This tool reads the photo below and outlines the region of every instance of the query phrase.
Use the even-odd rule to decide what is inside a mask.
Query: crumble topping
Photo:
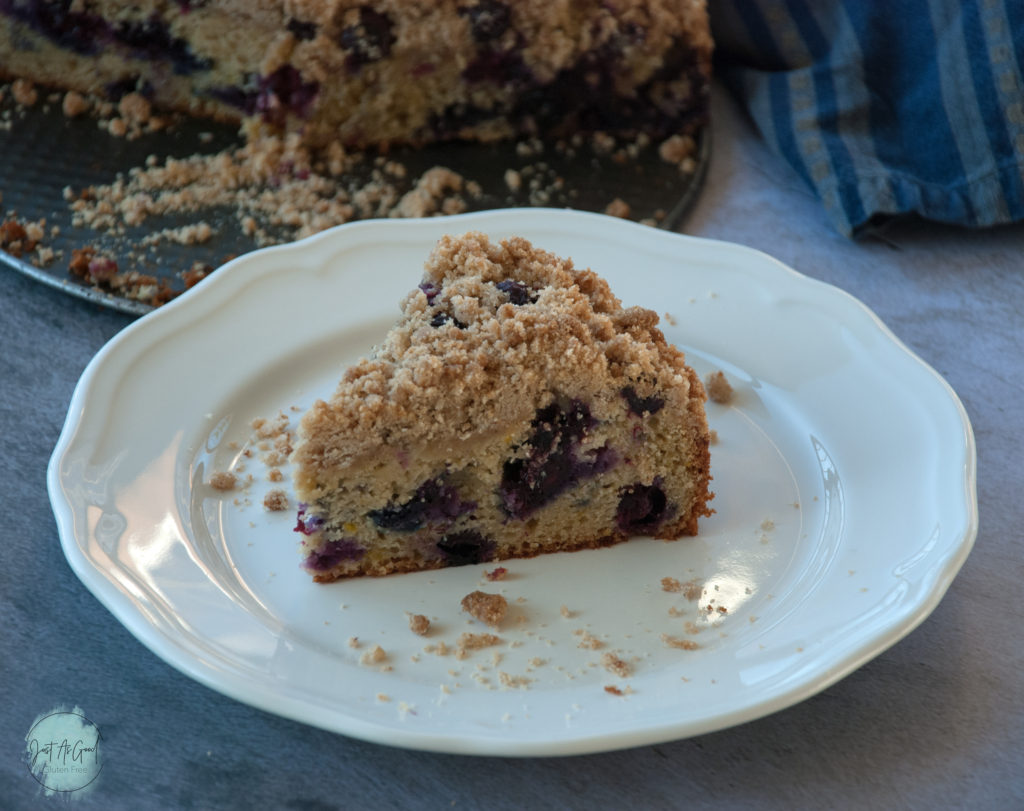
[[[667,647],[689,651],[696,650],[699,646],[695,641],[672,636],[667,634],[662,634],[661,639]]]
[[[463,598],[461,602],[462,609],[478,620],[492,626],[500,625],[507,613],[508,605],[506,598],[497,594],[490,594],[480,591],[474,591]]]
[[[464,632],[459,637],[457,643],[457,649],[458,653],[463,655],[459,658],[463,658],[466,651],[490,647],[496,645],[501,644],[502,640],[498,635],[487,633],[476,633]]]
[[[284,490],[278,489],[273,489],[265,495],[263,503],[264,508],[274,512],[287,510],[289,506],[289,500],[287,495]]]
[[[630,664],[615,654],[607,651],[601,658],[601,663],[604,668],[615,675],[623,678],[631,674],[632,670]]]
[[[600,639],[588,632],[582,629],[576,629],[573,634],[580,637],[578,645],[579,648],[594,650],[604,647],[604,643]]]
[[[365,651],[361,656],[359,661],[363,666],[384,663],[388,657],[384,649],[379,645],[375,645],[374,647]]]
[[[717,403],[724,404],[728,404],[732,399],[734,392],[733,388],[722,371],[719,370],[707,375],[705,379],[705,386],[709,399]]]
[[[409,627],[412,632],[420,636],[426,636],[429,632],[431,624],[429,618],[421,614],[409,614]]]
[[[219,471],[211,474],[209,481],[210,486],[217,490],[224,491],[230,491],[235,489],[237,485],[237,478],[236,474],[228,471]]]

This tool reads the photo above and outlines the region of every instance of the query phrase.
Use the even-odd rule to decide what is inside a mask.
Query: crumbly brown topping
[[[214,489],[222,491],[229,491],[234,490],[237,485],[237,477],[235,473],[227,471],[218,471],[211,474],[209,482]]]
[[[498,594],[490,594],[480,591],[474,591],[463,598],[461,602],[462,609],[478,620],[492,626],[500,625],[507,613],[508,605],[506,598]]]
[[[431,624],[429,618],[421,614],[409,614],[409,629],[415,634],[422,636],[426,636],[429,632]]]
[[[593,392],[599,387],[632,385],[645,396],[659,380],[672,399],[671,406],[683,413],[690,408],[691,388],[701,385],[685,365],[683,354],[665,341],[655,312],[639,307],[623,308],[604,280],[590,270],[577,270],[569,259],[561,259],[517,237],[493,244],[484,234],[442,237],[426,265],[423,286],[436,291],[429,302],[424,289],[416,289],[403,300],[403,317],[376,352],[348,370],[330,403],[317,400],[302,421],[294,460],[302,471],[296,482],[300,493],[329,471],[345,466],[361,455],[388,447],[420,446],[485,434],[506,425],[528,422],[533,413],[551,403],[552,391]],[[516,307],[495,285],[506,280],[521,283],[537,301]],[[440,314],[449,320],[437,327],[430,324]]]
[[[374,647],[365,651],[360,658],[360,664],[367,665],[379,664],[387,660],[387,652],[379,645],[375,645]]]
[[[705,385],[709,399],[717,403],[724,404],[728,404],[732,399],[734,392],[733,388],[722,371],[718,370],[708,374],[705,379]]]
[[[620,677],[626,677],[632,672],[632,668],[630,664],[612,652],[607,652],[601,656],[601,662],[603,667],[610,672]]]
[[[464,651],[485,648],[500,644],[502,640],[498,635],[487,633],[473,633],[465,632],[460,635],[457,642],[457,647],[460,651]]]
[[[695,650],[699,647],[698,643],[691,640],[672,636],[667,634],[662,634],[661,639],[666,646],[672,648],[690,651]]]
[[[265,495],[263,503],[265,509],[269,511],[283,511],[288,509],[289,505],[289,500],[285,491],[280,489],[275,489],[270,491]]]

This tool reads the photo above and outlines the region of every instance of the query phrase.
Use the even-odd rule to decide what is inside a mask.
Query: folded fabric
[[[841,233],[855,236],[866,227],[890,216],[914,212],[928,219],[971,226],[986,226],[1024,219],[1024,0],[902,0],[896,3],[877,0],[714,0],[710,5],[716,44],[717,72],[747,108],[769,145],[787,160],[815,191]]]

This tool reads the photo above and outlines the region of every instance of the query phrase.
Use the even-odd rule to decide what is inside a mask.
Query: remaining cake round
[[[360,574],[382,575],[608,545],[639,534],[671,539],[696,534],[699,517],[709,515],[709,434],[704,411],[705,391],[681,352],[665,341],[655,313],[639,307],[623,308],[600,277],[516,238],[494,244],[480,233],[441,239],[428,261],[422,283],[402,302],[403,316],[373,355],[348,370],[330,402],[317,401],[303,418],[293,458],[305,566],[320,582]]]
[[[487,140],[521,134],[567,135],[584,130],[664,136],[695,131],[706,119],[712,43],[703,0],[372,0],[0,0],[0,78],[21,78],[117,100],[123,93],[138,92],[159,106],[232,121],[245,119],[257,128],[299,132],[310,145],[417,144],[459,138]]]

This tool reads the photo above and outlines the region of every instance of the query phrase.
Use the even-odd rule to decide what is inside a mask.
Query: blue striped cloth
[[[716,70],[746,107],[767,141],[815,191],[840,232],[853,236],[894,215],[914,212],[927,219],[970,226],[987,226],[1024,219],[1024,0],[709,0],[717,51]]]

